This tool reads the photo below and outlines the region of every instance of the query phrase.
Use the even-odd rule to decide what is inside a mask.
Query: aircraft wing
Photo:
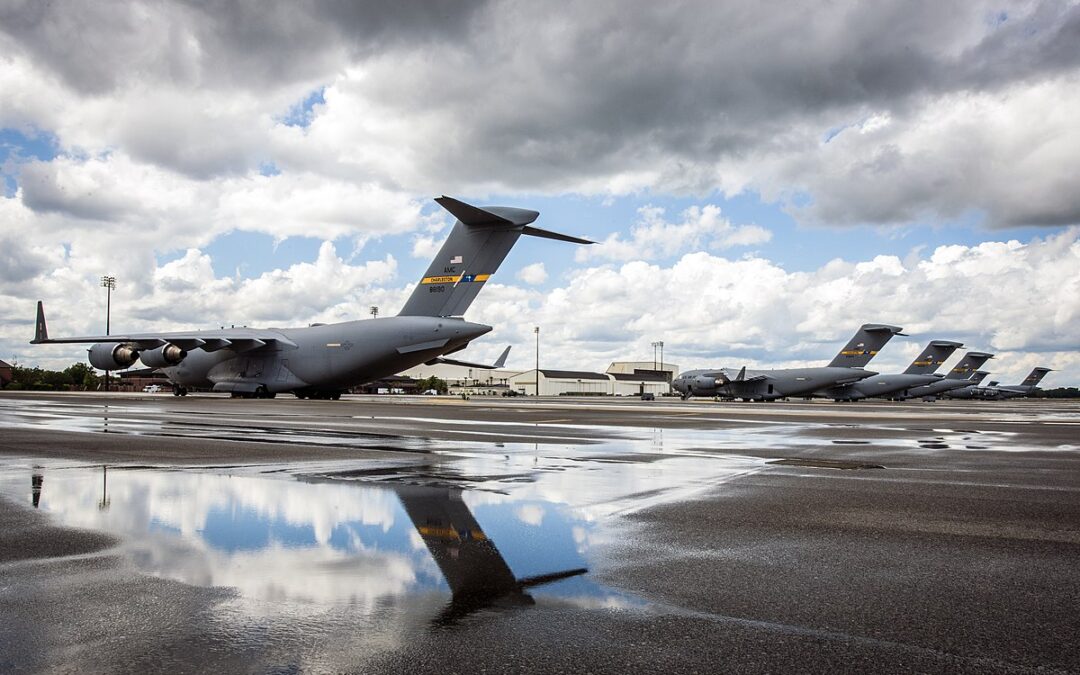
[[[714,372],[706,373],[706,377],[713,377],[726,384],[733,383],[751,383],[766,380],[772,378],[766,373],[760,373],[752,375],[749,377],[746,376],[746,368],[744,365],[733,378],[730,369],[723,369]]]
[[[495,369],[503,367],[511,347],[509,344],[495,362],[494,364],[483,364],[448,358],[441,356],[426,362],[425,365],[429,365],[444,364],[483,369]]]
[[[252,350],[274,343],[295,347],[295,343],[274,330],[240,328],[200,331],[184,331],[149,333],[131,333],[89,336],[81,336],[54,338],[49,337],[42,303],[38,301],[35,330],[35,337],[30,344],[116,343],[134,344],[140,350],[153,349],[166,344],[173,344],[187,351],[202,349],[206,351],[214,351],[228,347],[238,352]]]
[[[855,383],[861,381],[867,377],[865,374],[857,377],[849,377],[837,380],[832,386],[841,386]]]

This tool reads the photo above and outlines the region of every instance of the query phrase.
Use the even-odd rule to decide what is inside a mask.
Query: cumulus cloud
[[[1003,381],[1019,381],[1034,364],[1056,368],[1055,382],[1072,383],[1080,379],[1080,228],[1030,242],[990,241],[972,246],[946,246],[905,259],[884,255],[861,261],[834,260],[814,270],[790,272],[758,255],[731,260],[706,251],[687,253],[665,266],[638,260],[575,270],[563,285],[543,289],[490,282],[468,313],[468,319],[495,326],[492,336],[470,348],[470,358],[492,360],[507,342],[514,345],[508,366],[530,368],[535,326],[541,326],[541,359],[552,367],[601,370],[612,360],[651,359],[650,341],[665,340],[665,358],[684,368],[703,366],[793,366],[825,363],[859,324],[874,320],[903,326],[911,338],[895,338],[872,364],[883,372],[902,369],[930,338],[964,341],[968,348],[997,352],[992,368]],[[412,285],[396,277],[396,261],[391,257],[354,264],[342,260],[331,243],[324,243],[315,259],[246,280],[214,276],[210,257],[196,249],[155,269],[141,294],[127,284],[114,294],[113,325],[138,330],[227,325],[292,325],[359,318],[372,303],[390,313],[401,307]],[[54,333],[100,333],[105,307],[91,276],[63,263],[58,268],[14,284],[0,285],[0,299],[15,318],[0,326],[0,350],[59,366],[83,358],[78,346],[24,347],[33,329],[33,298],[64,298],[47,304]]]
[[[902,370],[929,339],[955,339],[971,348],[999,353],[991,367],[1006,381],[1019,381],[1034,364],[1058,368],[1057,382],[1075,382],[1080,376],[1080,227],[1059,234],[1025,244],[1016,241],[988,242],[974,246],[942,246],[923,257],[878,256],[870,260],[852,262],[837,259],[809,272],[789,272],[760,256],[731,260],[704,251],[685,254],[667,267],[635,260],[618,267],[591,267],[576,271],[566,285],[543,293],[495,286],[478,303],[473,318],[497,325],[497,338],[529,347],[532,341],[531,326],[541,325],[541,357],[553,367],[603,369],[610,360],[651,359],[650,342],[663,338],[666,358],[684,368],[718,366],[799,366],[826,363],[861,323],[876,321],[902,325],[911,338],[895,338],[872,365],[883,372]],[[511,362],[530,352],[524,349],[511,352]],[[1030,298],[1039,298],[1035,312]]]
[[[548,275],[543,262],[537,262],[524,267],[517,273],[517,278],[529,285],[537,285],[542,284],[547,280]]]
[[[687,250],[705,248],[717,250],[738,246],[754,245],[768,242],[772,235],[770,231],[756,225],[732,225],[729,220],[723,217],[719,206],[710,204],[703,207],[692,206],[682,212],[680,222],[674,223],[664,220],[665,209],[648,205],[638,209],[639,220],[630,228],[630,239],[624,240],[619,232],[609,235],[600,246],[579,248],[575,255],[579,262],[594,259],[622,260],[667,258]]]
[[[0,52],[5,54],[0,124],[41,126],[57,134],[62,149],[74,155],[122,151],[136,161],[198,178],[245,175],[270,162],[278,168],[420,194],[434,184],[447,191],[536,191],[622,194],[642,190],[734,193],[749,189],[788,202],[796,218],[825,223],[896,223],[980,213],[992,225],[1077,223],[1080,219],[1074,159],[1080,146],[1077,130],[1080,5],[1049,0],[1002,7],[988,0],[955,6],[932,2],[839,2],[807,12],[778,12],[753,2],[645,5],[628,14],[620,3],[598,2],[564,11],[522,3],[443,3],[437,8],[376,2],[342,8],[338,3],[202,4],[177,1],[148,4],[109,2],[74,8],[29,2],[8,2],[0,13]],[[316,90],[322,102],[296,127],[283,118]]]

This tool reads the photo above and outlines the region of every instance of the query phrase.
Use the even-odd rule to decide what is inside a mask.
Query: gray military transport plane
[[[942,378],[934,373],[963,343],[938,340],[933,340],[916,358],[903,373],[893,374],[878,374],[852,383],[835,386],[814,393],[816,397],[831,398],[837,401],[856,401],[872,397],[890,398],[894,394],[919,386],[929,384]]]
[[[445,358],[467,347],[472,340],[493,330],[490,326],[465,321],[461,317],[522,234],[582,244],[593,242],[530,226],[540,216],[537,211],[505,207],[476,207],[445,196],[434,200],[458,219],[442,248],[398,316],[296,328],[243,328],[56,338],[49,338],[42,303],[38,303],[34,344],[95,343],[88,349],[90,364],[101,370],[124,370],[140,359],[146,366],[164,371],[178,395],[185,395],[189,387],[206,387],[238,397],[273,398],[277,393],[290,392],[301,398],[337,398],[348,388],[384,377],[420,364],[449,363],[489,367]]]
[[[988,360],[994,357],[990,353],[968,351],[959,363],[955,366],[942,378],[932,383],[907,389],[892,396],[895,400],[905,400],[910,398],[923,397],[929,399],[935,398],[947,391],[968,387],[971,383],[968,379]]]
[[[769,401],[784,397],[809,395],[816,391],[859,381],[878,374],[863,368],[894,335],[901,334],[901,328],[882,324],[864,324],[847,344],[827,366],[821,367],[748,371],[745,366],[737,372],[728,368],[685,371],[671,383],[685,400],[691,396],[718,396],[724,398],[740,398],[744,401]]]
[[[980,398],[980,395],[984,388],[978,386],[989,373],[988,371],[976,371],[967,381],[967,386],[947,391],[941,395],[947,398],[966,399],[971,399]]]
[[[1040,382],[1052,369],[1041,367],[1035,367],[1019,385],[1001,385],[996,382],[992,382],[986,387],[977,387],[972,389],[968,398],[976,398],[986,400],[1003,400],[1029,396],[1037,390]],[[954,396],[957,392],[948,392],[946,396],[965,397],[964,395]],[[961,392],[967,391],[962,389],[956,391]]]

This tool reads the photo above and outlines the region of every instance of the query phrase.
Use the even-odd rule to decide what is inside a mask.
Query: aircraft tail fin
[[[946,376],[947,379],[969,379],[972,373],[976,371],[988,360],[994,357],[990,353],[976,352],[968,351],[958,364],[952,368]]]
[[[854,336],[828,365],[832,367],[865,367],[884,345],[895,335],[901,335],[902,328],[883,324],[863,324]]]
[[[540,214],[536,211],[506,207],[477,207],[444,195],[435,201],[458,219],[451,233],[399,314],[403,316],[461,316],[471,304],[485,283],[497,270],[521,234],[590,245],[591,241],[529,226]]]
[[[973,373],[969,379],[973,385],[977,385],[982,382],[989,373],[988,371],[981,371],[981,370]]]
[[[1039,384],[1046,374],[1052,371],[1051,369],[1043,367],[1036,367],[1031,372],[1022,382],[1020,386],[1031,387],[1035,387]]]
[[[35,326],[35,336],[30,344],[40,344],[49,342],[48,331],[43,306],[43,302],[39,300],[37,303],[37,310]]]
[[[904,374],[928,375],[936,371],[953,353],[957,349],[963,346],[963,343],[939,340],[932,340],[913,362],[909,365]]]

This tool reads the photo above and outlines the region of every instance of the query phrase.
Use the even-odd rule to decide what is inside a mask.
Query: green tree
[[[80,389],[89,390],[95,390],[101,379],[88,364],[82,363],[74,363],[63,371],[68,377],[73,385]]]
[[[429,390],[434,390],[440,394],[446,394],[449,390],[447,382],[440,378],[431,375],[430,377],[420,380],[417,385],[420,392],[425,392]]]
[[[16,390],[65,390],[73,388],[86,389],[95,389],[99,379],[90,366],[82,363],[76,363],[61,371],[46,370],[39,367],[30,368],[13,366],[12,371],[12,381],[6,388]]]

